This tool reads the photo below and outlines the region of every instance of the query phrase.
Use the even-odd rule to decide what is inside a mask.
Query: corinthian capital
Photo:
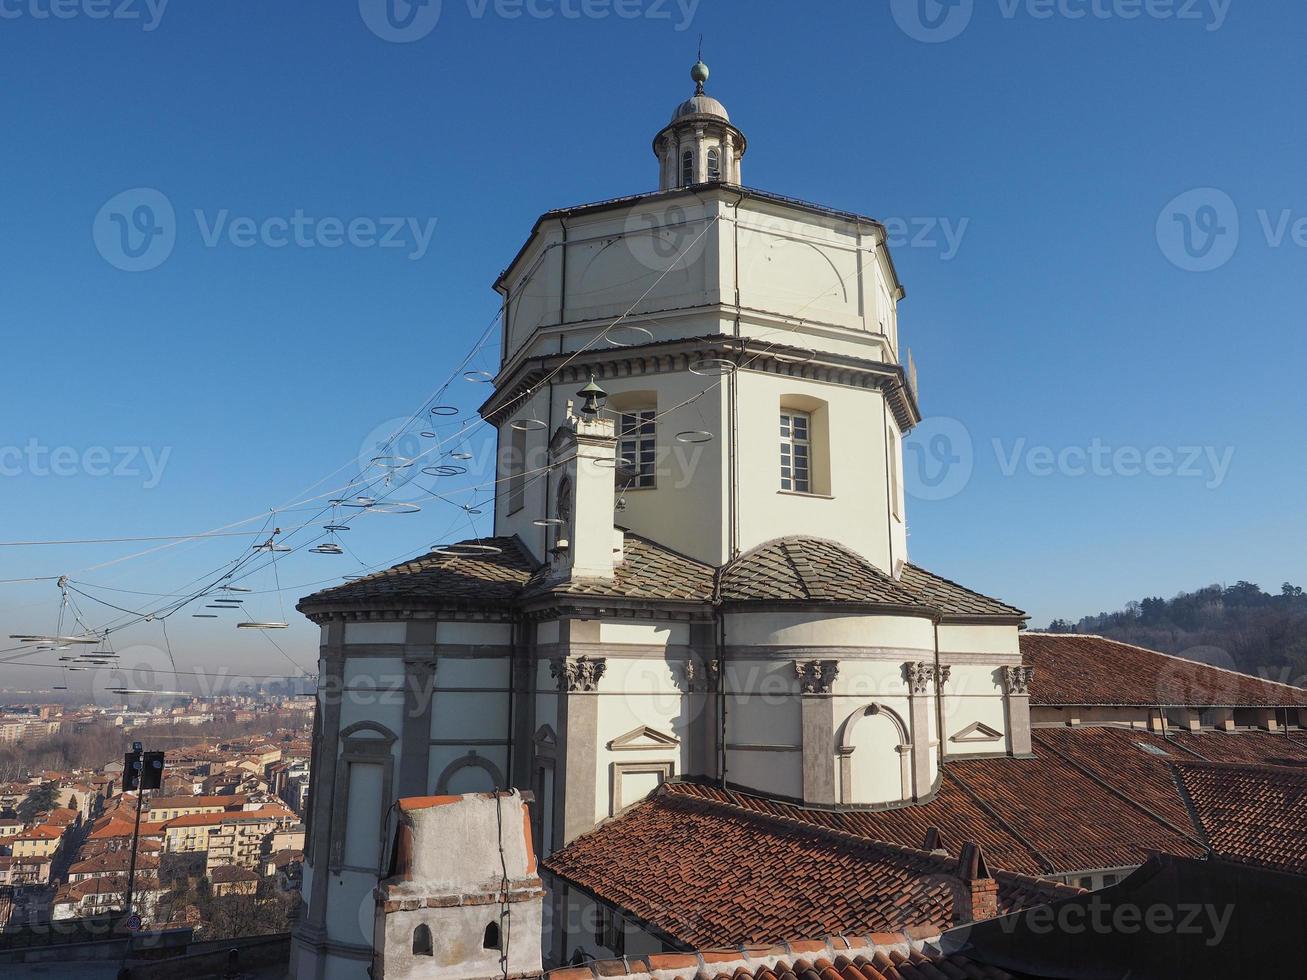
[[[561,657],[551,660],[550,665],[551,674],[557,682],[559,691],[568,693],[596,691],[600,680],[606,671],[606,659],[582,657]]]
[[[838,662],[833,660],[812,660],[810,661],[795,661],[794,666],[803,694],[829,694],[838,673]]]
[[[935,665],[922,661],[920,662],[909,662],[904,665],[905,674],[912,695],[925,695],[928,691],[931,680],[935,678]]]
[[[1008,695],[1029,695],[1029,687],[1033,677],[1034,668],[1030,666],[1009,666],[1003,668],[1005,684]]]

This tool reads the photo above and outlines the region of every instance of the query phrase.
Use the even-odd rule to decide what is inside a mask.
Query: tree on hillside
[[[56,787],[51,783],[45,783],[32,789],[18,806],[17,811],[20,818],[29,823],[37,814],[53,809],[57,802]]]
[[[1213,648],[1223,652],[1234,669],[1276,681],[1307,686],[1307,598],[1302,587],[1285,582],[1277,595],[1268,594],[1254,583],[1240,580],[1231,586],[1211,585],[1167,599],[1152,597],[1128,603],[1120,611],[1084,617],[1074,624],[1060,618],[1049,625],[1049,631],[1096,634],[1182,656],[1202,646],[1209,657]]]

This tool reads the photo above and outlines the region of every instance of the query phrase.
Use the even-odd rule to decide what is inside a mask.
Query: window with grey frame
[[[681,186],[691,186],[694,182],[693,175],[693,151],[687,150],[681,154]]]
[[[621,412],[619,416],[619,484],[628,489],[643,489],[656,487],[656,408],[632,408]]]
[[[507,511],[510,515],[522,509],[525,502],[526,470],[526,451],[527,433],[524,429],[511,429],[509,454],[506,461],[508,470],[508,486]]]
[[[720,161],[721,157],[720,152],[717,148],[713,148],[708,151],[707,158],[707,176],[708,180],[712,181],[721,180],[721,175]]]
[[[811,418],[809,413],[793,410],[781,410],[780,417],[781,458],[781,490],[802,493],[811,493]]]

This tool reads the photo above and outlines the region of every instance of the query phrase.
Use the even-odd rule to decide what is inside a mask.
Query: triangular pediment
[[[557,736],[553,728],[547,724],[543,724],[535,734],[533,739],[537,749],[554,749],[557,745]]]
[[[660,732],[648,726],[641,726],[608,742],[609,751],[625,751],[663,749],[675,747],[680,744],[680,740],[672,734]]]
[[[957,743],[989,742],[1003,739],[1003,734],[991,727],[981,722],[975,722],[951,736],[950,741]]]

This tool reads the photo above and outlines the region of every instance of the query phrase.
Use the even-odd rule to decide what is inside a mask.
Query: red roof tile
[[[1253,706],[1307,707],[1307,690],[1245,675],[1101,637],[1063,634],[1021,633],[1020,644],[1024,662],[1035,668],[1030,690],[1033,705],[1218,706],[1226,707]]]
[[[957,876],[956,859],[868,839],[721,798],[685,791],[675,784],[552,854],[543,864],[548,871],[588,891],[680,943],[693,946],[745,942],[768,942],[785,935],[854,933],[927,924],[947,925],[969,916],[970,892]],[[1000,909],[1007,910],[1075,893],[1074,889],[1006,873],[998,876]]]
[[[672,978],[679,980],[773,980],[780,978],[819,980],[1022,980],[1014,975],[994,967],[980,964],[960,954],[945,955],[932,943],[914,937],[909,933],[879,933],[863,936],[835,936],[825,940],[784,942],[774,945],[703,950],[691,953],[665,953],[590,962],[586,965],[553,970],[545,975],[546,980],[644,980]]]
[[[1180,762],[1173,767],[1213,850],[1223,858],[1241,863],[1300,874],[1307,874],[1307,772],[1292,768],[1192,762]]]

